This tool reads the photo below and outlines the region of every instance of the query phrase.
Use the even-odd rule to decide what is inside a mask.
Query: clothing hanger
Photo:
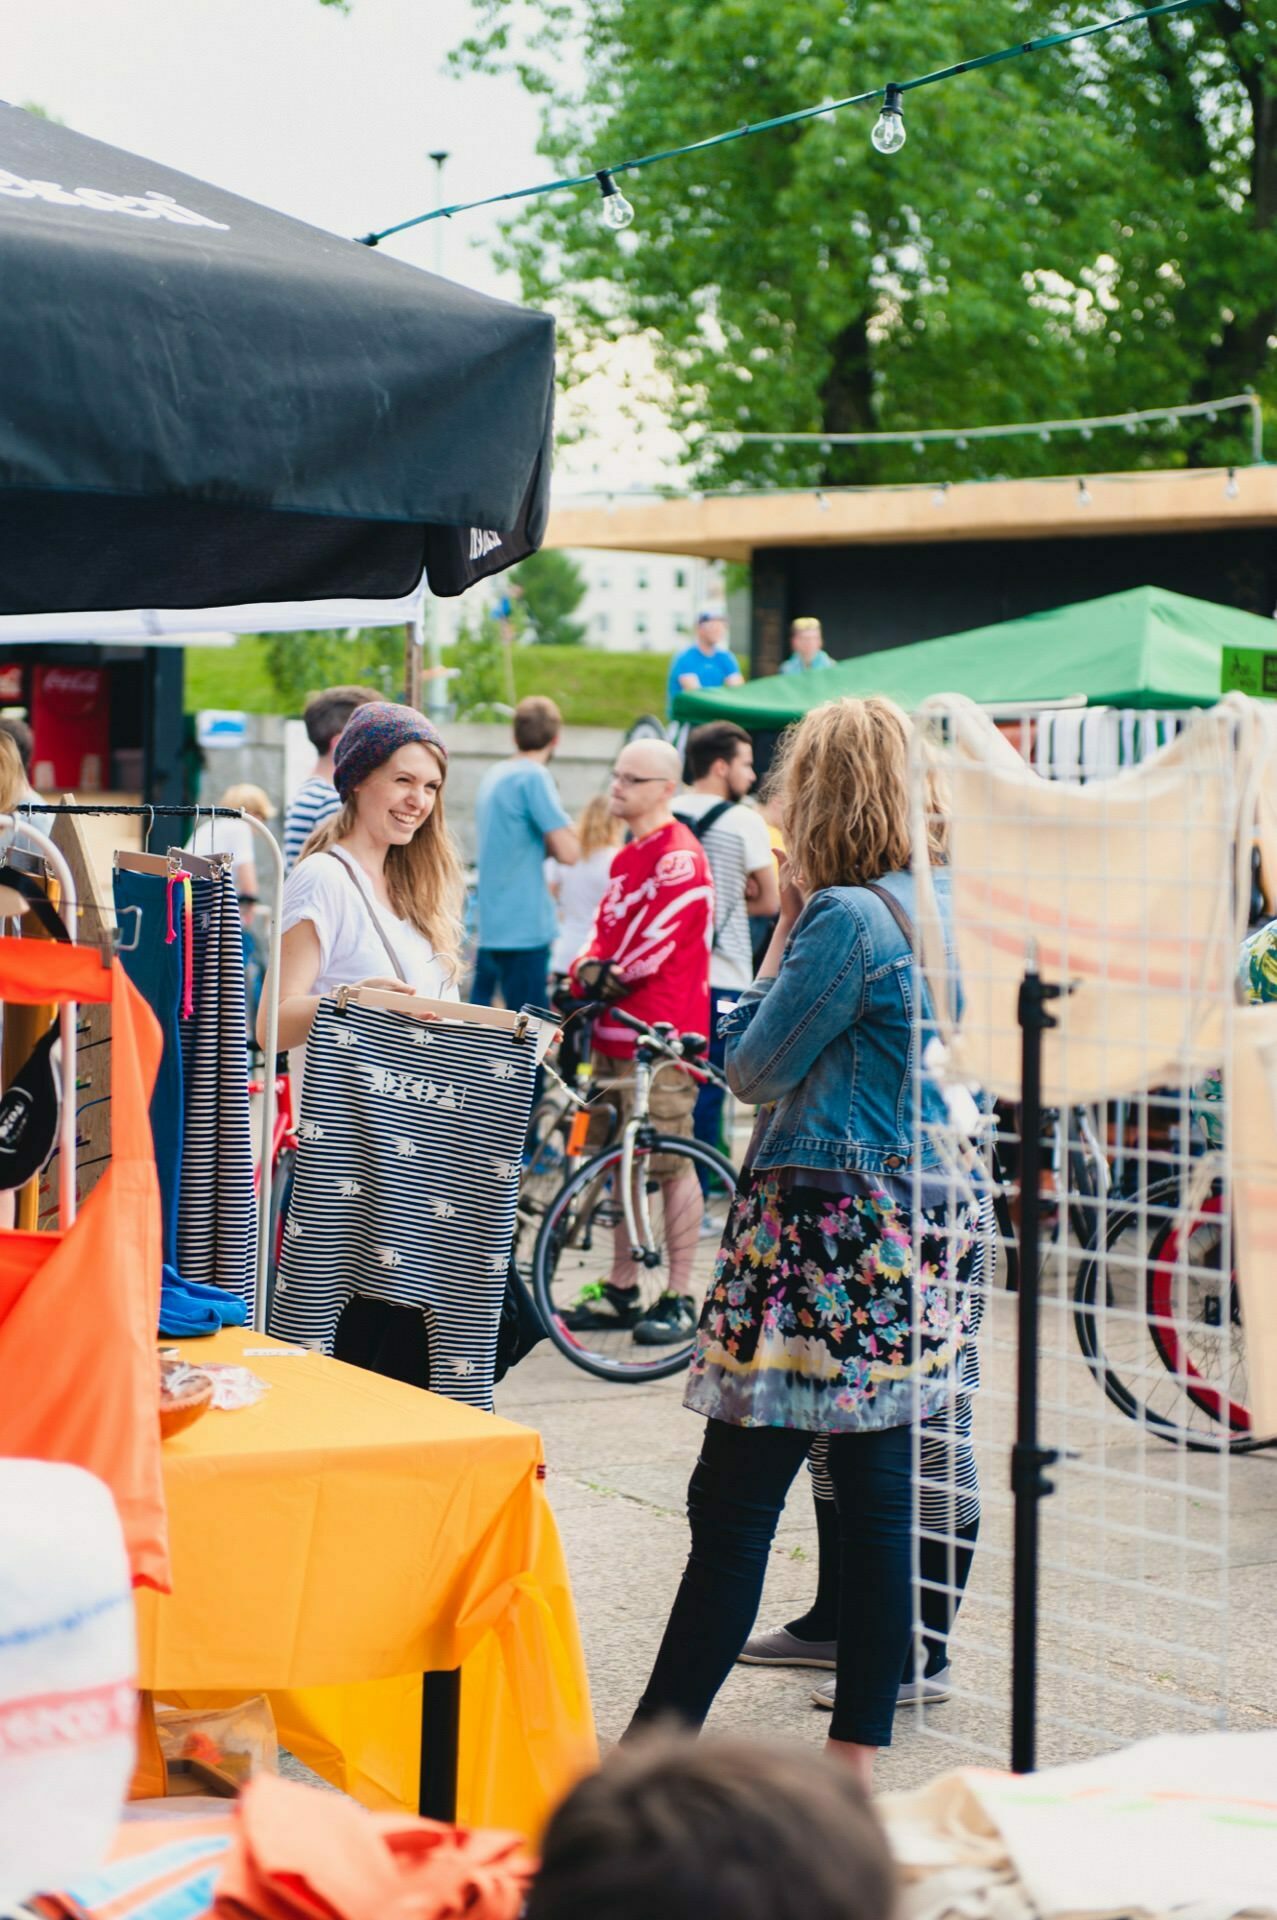
[[[171,861],[176,861],[180,867],[190,873],[192,877],[208,880],[216,880],[228,869],[230,862],[229,855],[217,854],[207,857],[194,854],[187,849],[169,848],[167,857]]]
[[[412,994],[357,985],[344,985],[337,988],[335,997],[339,1010],[344,1013],[350,1002],[438,1025],[477,1026],[505,1033],[516,1043],[532,1040],[539,1065],[558,1029],[554,1023],[528,1014],[452,1001],[442,1001]]]
[[[117,850],[113,857],[113,871],[136,872],[171,879],[184,869],[186,855],[178,850],[172,850],[165,856],[143,852]]]

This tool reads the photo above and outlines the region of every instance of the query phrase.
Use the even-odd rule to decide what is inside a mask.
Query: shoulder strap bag
[[[327,850],[344,872],[360,898],[370,921],[387,955],[396,978],[405,984],[410,983],[372,901],[351,865],[336,849],[331,848]]]

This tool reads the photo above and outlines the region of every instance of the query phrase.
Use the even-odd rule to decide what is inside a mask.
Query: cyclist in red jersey
[[[624,822],[632,837],[613,859],[609,886],[597,911],[589,942],[571,967],[574,981],[587,963],[608,962],[611,986],[629,1013],[651,1025],[667,1021],[680,1032],[708,1033],[710,1014],[709,969],[714,897],[709,861],[694,834],[673,816],[671,805],[682,767],[676,749],[664,742],[640,739],[621,749],[608,793],[611,813]],[[687,1339],[696,1327],[698,1304],[686,1292],[702,1219],[702,1200],[696,1175],[683,1165],[654,1156],[650,1173],[661,1182],[669,1269],[667,1289],[648,1313],[642,1316],[625,1225],[616,1228],[611,1275],[564,1318],[573,1331],[630,1326],[637,1344],[664,1345]],[[651,1117],[661,1132],[690,1139],[697,1085],[684,1073],[665,1073],[653,1082]],[[634,1055],[635,1035],[603,1012],[594,1028],[593,1045],[601,1063],[617,1063],[597,1084],[617,1095],[624,1122],[631,1082],[621,1069]]]

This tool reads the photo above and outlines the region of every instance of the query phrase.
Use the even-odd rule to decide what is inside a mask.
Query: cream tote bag
[[[1232,694],[1200,716],[1170,745],[1130,770],[1084,785],[1042,779],[1002,737],[985,713],[963,697],[943,695],[928,700],[915,716],[919,733],[912,784],[922,954],[947,1049],[946,1073],[1010,1100],[1020,1095],[1021,1037],[1017,1014],[1019,988],[1032,954],[1043,979],[1072,988],[1051,1006],[1058,1025],[1043,1036],[1043,1103],[1050,1106],[1088,1103],[1161,1085],[1182,1085],[1218,1065],[1223,1051],[1223,1024],[1249,897],[1249,859],[1268,735],[1251,702]],[[926,741],[938,751],[940,781],[949,801],[953,919],[963,1009],[957,1020],[958,982],[947,969],[926,850],[925,813],[936,775],[926,767]]]

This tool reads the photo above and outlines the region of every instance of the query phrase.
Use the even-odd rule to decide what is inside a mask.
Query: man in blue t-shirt
[[[672,715],[674,698],[680,691],[743,685],[743,677],[739,664],[727,645],[728,634],[727,623],[719,614],[703,611],[697,618],[695,641],[675,656],[671,664],[667,686],[667,713]]]
[[[577,863],[581,848],[548,769],[563,726],[558,708],[547,698],[532,696],[518,703],[513,719],[516,756],[490,769],[481,780],[476,800],[478,949],[471,999],[475,1005],[491,1005],[498,991],[505,1008],[515,1011],[526,1005],[545,1006],[547,998],[550,952],[557,926],[554,905],[545,882],[544,865],[547,854],[566,866]]]

